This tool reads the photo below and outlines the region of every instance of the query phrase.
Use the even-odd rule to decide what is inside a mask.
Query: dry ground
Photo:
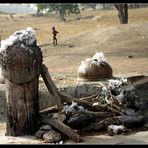
[[[147,67],[146,69],[148,63],[147,59],[148,55],[148,35],[148,18],[147,11],[148,13],[148,8],[141,9],[137,9],[129,10],[129,24],[125,25],[120,25],[117,16],[117,10],[108,10],[84,11],[79,15],[73,15],[67,17],[67,22],[61,22],[53,14],[49,17],[39,17],[28,15],[24,15],[16,14],[12,20],[8,15],[1,15],[1,21],[0,28],[2,39],[6,38],[17,30],[26,28],[26,27],[30,26],[35,29],[38,42],[39,45],[41,45],[44,57],[44,63],[48,66],[50,73],[57,73],[76,74],[77,69],[81,61],[82,60],[94,54],[96,50],[99,51],[103,51],[108,61],[111,65],[113,69],[114,74],[116,75],[128,73],[138,73],[147,74]],[[53,47],[51,43],[51,28],[54,24],[59,31],[58,40],[58,46]],[[127,58],[130,54],[134,58]]]
[[[16,14],[12,20],[9,15],[3,14],[0,15],[0,31],[2,39],[6,39],[10,35],[16,31],[31,26],[36,31],[36,35],[38,43],[42,49],[44,58],[43,61],[46,64],[51,75],[54,76],[66,75],[66,77],[76,78],[78,66],[79,66],[81,61],[88,57],[92,56],[96,50],[104,52],[107,59],[113,69],[113,74],[118,76],[129,74],[141,74],[148,75],[148,67],[147,69],[148,61],[148,8],[141,9],[137,9],[129,10],[129,24],[125,25],[120,25],[117,16],[117,10],[109,10],[83,11],[80,15],[76,15],[68,16],[66,22],[60,22],[55,15],[51,15],[48,17],[38,17],[30,15],[24,15]],[[53,47],[52,43],[51,30],[52,26],[56,26],[57,30],[59,31],[58,38],[58,45]],[[130,143],[127,136],[127,142],[124,138],[120,137],[117,139],[121,142],[116,142],[116,138],[113,138],[107,142],[109,143]],[[12,138],[2,139],[2,143],[20,143]],[[136,143],[140,142],[136,139],[142,137],[140,132],[137,137],[131,142]],[[67,81],[63,79],[54,80],[58,83],[67,83]],[[143,139],[141,138],[140,141],[147,144],[148,138]],[[0,127],[4,132],[5,124],[6,123],[2,123]],[[95,138],[91,140],[92,136],[88,142],[97,143]],[[111,139],[111,137],[105,137],[104,144],[107,143],[106,139]],[[0,138],[4,138],[3,133],[2,133]],[[128,56],[133,56],[133,58],[128,58]],[[135,137],[132,134],[131,137]],[[88,137],[85,138],[88,140]],[[23,140],[20,142],[23,143]],[[24,139],[24,143],[26,142]]]

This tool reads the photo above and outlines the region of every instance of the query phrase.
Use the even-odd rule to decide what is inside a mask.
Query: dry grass
[[[59,21],[57,17],[53,15],[52,15],[48,17],[37,17],[29,15],[23,15],[25,16],[19,15],[14,15],[14,19],[11,19],[9,15],[7,14],[1,14],[0,17],[1,24],[0,25],[0,31],[2,36],[2,40],[6,38],[17,30],[26,28],[26,27],[30,26],[36,29],[36,30],[37,37],[39,45],[41,43],[46,43],[51,42],[51,28],[52,26],[56,26],[56,27],[60,33],[59,32],[58,38],[61,39],[66,38],[72,35],[78,34],[82,32],[88,31],[95,28],[99,28],[98,29],[103,27],[110,26],[120,25],[120,24],[117,17],[117,10],[106,10],[86,11],[86,10],[81,12],[81,14],[77,15],[75,15],[67,16],[67,22],[63,22]],[[129,9],[129,24],[136,23],[141,23],[148,22],[148,18],[147,11],[148,13],[148,8],[143,8],[139,9]],[[89,17],[89,16],[93,18],[85,19],[83,18]],[[76,20],[76,18],[80,18],[80,20]]]

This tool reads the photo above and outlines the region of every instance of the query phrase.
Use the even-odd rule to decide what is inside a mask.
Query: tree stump
[[[39,77],[42,65],[42,54],[41,50],[36,44],[36,39],[33,28],[28,28],[25,30],[23,30],[15,32],[14,34],[4,41],[1,42],[0,55],[0,63],[2,67],[2,72],[5,78],[6,92],[6,100],[7,114],[6,135],[9,136],[17,136],[33,134],[37,131],[38,127],[39,113],[38,93],[38,89]]]

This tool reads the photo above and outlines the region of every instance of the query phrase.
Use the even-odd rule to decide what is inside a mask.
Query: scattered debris
[[[102,90],[97,94],[81,98],[76,98],[60,93],[54,84],[51,78],[45,65],[43,65],[42,76],[49,91],[53,96],[53,98],[58,99],[56,102],[58,107],[51,107],[40,111],[40,120],[42,125],[49,125],[55,129],[61,134],[61,139],[59,134],[52,130],[48,127],[44,126],[40,128],[40,129],[36,134],[36,136],[42,138],[46,142],[53,144],[53,143],[58,142],[62,139],[62,134],[66,135],[76,142],[80,142],[81,138],[79,134],[80,131],[98,131],[104,129],[108,129],[108,133],[111,135],[127,132],[127,127],[132,126],[140,125],[143,121],[143,117],[141,114],[140,106],[142,105],[143,101],[140,97],[136,89],[132,83],[128,80],[124,78],[112,79],[107,80],[103,83],[99,82],[95,85],[99,87],[101,86]],[[105,60],[105,57],[103,57],[103,53],[98,53],[92,58],[96,59],[97,54],[100,54],[102,58],[98,59],[100,61]]]

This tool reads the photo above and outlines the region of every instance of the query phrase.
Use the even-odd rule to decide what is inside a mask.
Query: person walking
[[[52,27],[53,40],[53,44],[54,46],[57,45],[57,37],[56,37],[59,32],[54,28],[56,27]]]

